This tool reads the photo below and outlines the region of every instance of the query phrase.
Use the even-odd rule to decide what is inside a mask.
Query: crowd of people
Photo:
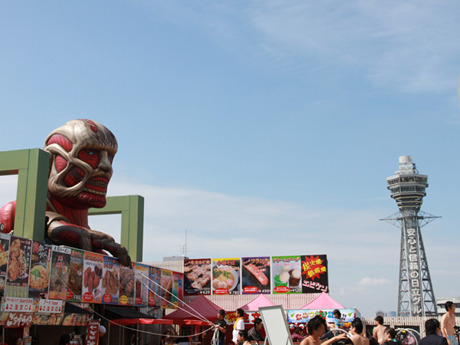
[[[377,316],[371,333],[365,326],[360,318],[355,318],[346,328],[339,310],[335,309],[333,313],[333,321],[328,323],[320,314],[311,318],[307,324],[290,325],[290,331],[293,342],[298,342],[302,345],[410,345],[415,344],[416,338],[412,335],[384,325],[384,320],[382,316]],[[426,321],[425,326],[426,337],[420,339],[419,345],[459,345],[456,336],[455,315],[455,306],[450,301],[445,304],[446,314],[442,317],[441,322],[434,318]],[[238,316],[232,327],[231,345],[251,345],[253,341],[263,345],[264,340],[263,323],[261,318],[255,318],[251,328],[247,331],[244,321],[244,312],[241,308],[236,311]],[[229,345],[230,341],[226,341],[227,325],[225,318],[226,311],[220,310],[214,323],[215,339],[214,345]],[[169,330],[162,339],[161,345],[178,344],[172,341],[173,336]]]

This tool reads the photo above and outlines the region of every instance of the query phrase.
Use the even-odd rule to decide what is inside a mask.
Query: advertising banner
[[[268,294],[271,292],[270,283],[270,268],[271,266],[270,257],[250,257],[246,258],[242,258],[242,294]]]
[[[9,251],[10,240],[10,236],[2,233],[0,233],[0,293],[4,294],[3,293],[5,288],[5,284],[7,272],[8,255]]]
[[[160,284],[161,288],[161,308],[172,308],[172,298],[173,278],[172,271],[164,269],[162,269],[161,272]]]
[[[11,236],[8,260],[7,279],[5,289],[5,296],[18,297],[28,297],[29,285],[29,273],[31,250],[32,241],[27,239]]]
[[[67,296],[67,300],[77,302],[82,302],[83,273],[84,251],[72,248],[70,256],[69,273],[68,285]]]
[[[30,267],[29,288],[29,298],[48,298],[48,290],[50,273],[51,257],[51,246],[49,245],[34,241],[32,245],[31,263]]]
[[[103,259],[104,256],[101,254],[89,252],[84,251],[84,262],[83,285],[82,291],[83,295],[83,301],[87,303],[101,303],[102,297],[101,287],[102,283]]]
[[[98,345],[99,339],[99,323],[100,322],[92,320],[88,322],[88,327],[86,340],[86,344],[89,345]]]
[[[273,294],[296,293],[302,293],[301,280],[301,256],[273,256],[272,259],[273,281]]]
[[[134,269],[124,266],[120,266],[120,279],[119,304],[122,305],[130,305],[130,306],[134,305],[135,281]]]
[[[313,316],[319,315],[326,319],[326,323],[334,323],[333,309],[327,310],[315,310],[311,309],[307,310],[299,309],[301,310],[287,310],[288,323],[308,323]],[[357,310],[353,308],[347,309],[339,309],[342,316],[341,320],[345,323],[351,323],[356,317]]]
[[[148,291],[149,283],[149,278],[148,280],[149,272],[149,267],[142,264],[136,263],[135,266],[135,306],[147,306],[148,302],[149,290]]]
[[[240,258],[221,258],[219,259],[212,259],[212,280],[213,294],[218,295],[240,295]]]
[[[8,317],[5,323],[5,328],[18,328],[29,327],[32,325],[33,315],[32,313],[9,313]]]
[[[28,298],[8,297],[4,297],[2,300],[1,311],[4,312],[26,312],[31,313],[35,311],[35,303],[33,298]]]
[[[149,270],[149,279],[150,277],[149,286],[150,287],[149,294],[149,306],[152,306],[151,307],[155,306],[159,307],[160,305],[160,285],[161,269],[156,267],[150,267]]]
[[[103,267],[102,290],[102,302],[109,304],[119,304],[119,287],[120,265],[118,259],[113,257],[105,256],[103,258]]]
[[[69,273],[69,269],[70,257],[71,249],[67,247],[52,245],[51,269],[49,285],[49,298],[52,299],[67,300],[67,289]]]
[[[184,292],[186,296],[197,295],[211,295],[211,258],[206,258],[204,259],[184,259]]]
[[[302,268],[302,293],[312,293],[329,292],[328,284],[327,255],[313,255],[309,256],[301,256]]]
[[[183,273],[173,272],[173,280],[172,299],[172,303],[171,308],[176,309],[180,306],[182,306],[183,294]]]

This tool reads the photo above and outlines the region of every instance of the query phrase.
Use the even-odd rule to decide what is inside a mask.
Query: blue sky
[[[108,195],[140,194],[145,197],[144,261],[157,261],[164,256],[181,255],[187,230],[188,255],[193,258],[268,255],[328,254],[331,296],[347,307],[356,307],[370,317],[379,309],[396,311],[400,230],[380,220],[398,211],[386,188],[386,178],[398,170],[398,156],[411,155],[421,173],[429,175],[429,186],[422,210],[442,217],[422,229],[436,297],[459,296],[460,269],[458,201],[460,168],[458,134],[460,122],[458,86],[460,70],[459,22],[460,4],[456,1],[416,1],[394,2],[368,1],[202,1],[198,2],[141,0],[81,1],[20,1],[0,3],[0,110],[2,122],[1,151],[40,147],[49,132],[74,118],[91,118],[109,127],[120,142]],[[94,219],[93,227],[117,235],[118,218]],[[2,178],[1,202],[15,197],[12,179]]]

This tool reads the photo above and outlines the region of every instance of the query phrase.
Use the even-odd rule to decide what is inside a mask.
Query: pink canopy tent
[[[240,308],[246,311],[255,311],[259,310],[259,307],[274,306],[272,305],[276,305],[264,295],[260,294],[259,296],[250,302]]]
[[[301,308],[302,309],[318,309],[322,310],[327,309],[345,309],[342,305],[337,302],[325,292],[322,292],[319,296],[306,305]]]

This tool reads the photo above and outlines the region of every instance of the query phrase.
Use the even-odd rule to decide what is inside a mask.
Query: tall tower
[[[423,199],[426,194],[425,190],[428,186],[427,175],[419,174],[410,156],[400,156],[399,161],[399,171],[395,171],[395,175],[387,178],[388,188],[391,192],[391,196],[397,203],[399,210],[395,219],[388,218],[383,220],[394,220],[400,225],[401,231],[400,260],[398,300],[398,316],[437,316],[436,303],[420,228],[438,216],[426,216],[420,209]]]

